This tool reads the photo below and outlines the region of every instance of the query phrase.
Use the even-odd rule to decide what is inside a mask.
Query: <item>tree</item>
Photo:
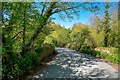
[[[5,29],[9,29],[10,33],[9,35],[13,35],[10,39],[16,42],[13,44],[17,45],[15,46],[20,45],[18,48],[20,49],[22,46],[22,50],[18,51],[24,54],[25,53],[29,53],[27,52],[31,51],[31,47],[33,44],[35,40],[39,34],[39,33],[43,32],[43,28],[49,21],[52,16],[53,15],[57,13],[60,17],[63,20],[66,15],[69,19],[73,19],[75,14],[77,16],[78,16],[80,11],[80,7],[81,7],[86,10],[90,10],[91,11],[97,9],[96,5],[88,6],[89,3],[78,3],[62,2],[49,2],[33,3],[17,3],[11,2],[13,3],[3,3],[3,14],[4,19],[3,24],[4,22],[8,24],[6,28],[5,26]],[[29,36],[31,38],[26,38]],[[37,5],[38,7],[35,6]],[[39,3],[39,7],[38,5]]]
[[[106,8],[105,13],[105,15],[104,20],[105,18],[104,25],[104,35],[105,33],[104,38],[104,46],[107,47],[108,45],[108,35],[110,31],[109,25],[110,27],[109,23],[110,19],[109,11],[109,7],[110,7],[108,2],[106,2],[105,10]]]
[[[85,44],[89,44],[89,41],[86,42],[87,39],[88,41],[90,34],[90,30],[89,32],[88,26],[80,23],[76,24],[74,24],[72,28],[72,30],[70,34],[70,38],[71,42],[70,42],[76,50],[80,50],[81,47],[86,47],[87,45]]]
[[[104,26],[103,25],[103,18],[102,17],[95,14],[94,14],[90,16],[89,21],[91,26],[96,29],[97,33],[101,32],[102,31]]]
[[[101,34],[102,32],[104,32],[104,40],[103,41],[104,42],[104,45],[106,47],[110,45],[109,43],[112,36],[112,35],[114,35],[114,34],[112,34],[110,35],[112,27],[113,28],[113,23],[110,22],[113,22],[113,20],[111,20],[111,15],[110,15],[110,7],[113,7],[113,5],[114,3],[110,5],[110,3],[109,2],[104,3],[105,5],[104,6],[105,6],[105,9],[103,9],[104,12],[102,14],[104,14],[104,16],[103,16],[99,14],[99,15],[93,15],[91,19],[91,23],[92,25],[91,26],[93,26],[96,30],[97,31],[97,34]],[[113,18],[112,19],[113,19]],[[112,25],[111,24],[112,24]],[[113,40],[112,41],[113,41]]]
[[[62,27],[59,25],[52,22],[46,26],[49,28],[51,28],[51,32],[50,33],[47,37],[46,35],[45,43],[53,44],[54,46],[59,46],[65,44],[69,42],[69,30],[67,30],[67,29]],[[57,45],[55,45],[55,44],[56,44]]]
[[[118,20],[118,9],[116,7],[113,11],[113,8],[110,13],[110,19],[111,17],[110,26],[110,30],[108,38],[108,42],[109,46],[117,47],[119,45],[118,42],[119,34],[118,36],[119,31]]]
[[[39,17],[37,15],[38,10],[37,12],[32,5],[34,3],[26,3],[28,2],[21,3],[17,3],[11,2],[13,3],[3,3],[3,21],[2,21],[4,25],[3,36],[7,36],[7,38],[2,37],[5,39],[9,38],[12,42],[14,42],[12,46],[8,46],[11,48],[9,49],[14,49],[14,51],[18,51],[18,47],[19,48],[19,52],[21,52],[22,57],[25,53],[25,50],[26,46],[25,42],[27,42],[27,40],[25,36],[29,37],[27,36],[29,36],[28,33],[31,34],[35,28],[38,23],[38,19]],[[3,40],[6,41],[8,40]],[[8,42],[3,42],[6,43]],[[11,47],[14,46],[13,48]],[[22,51],[21,49],[22,47]],[[33,27],[30,27],[31,26]]]
[[[42,29],[44,26],[44,24],[45,26],[47,21],[50,17],[51,16],[56,13],[60,13],[59,14],[62,19],[64,16],[60,14],[63,14],[60,12],[65,12],[68,18],[73,18],[72,14],[73,15],[77,15],[78,16],[79,9],[78,8],[82,7],[87,10],[92,10],[90,11],[94,10],[93,11],[96,9],[98,9],[95,5],[91,7],[86,6],[86,8],[84,3],[74,3],[64,2],[66,3],[58,2],[52,2],[48,3],[44,2],[46,3],[42,3],[42,8],[40,16],[40,23],[39,28],[38,26],[35,32],[31,37],[29,41],[26,45],[27,48],[29,48],[34,40],[35,40],[38,35],[42,30]],[[29,51],[29,49],[25,50],[28,51]]]

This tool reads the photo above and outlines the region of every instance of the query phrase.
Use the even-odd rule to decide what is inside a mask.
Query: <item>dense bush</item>
[[[3,79],[14,80],[15,80],[19,77],[24,73],[28,73],[32,71],[32,70],[35,66],[39,65],[40,61],[39,63],[39,56],[38,58],[37,54],[33,53],[28,53],[30,54],[26,54],[24,58],[17,56],[17,55],[11,58],[9,58],[5,60],[4,60],[3,64],[2,68],[3,66]],[[4,55],[3,58],[5,58]]]
[[[119,64],[120,62],[119,54],[118,53],[110,54],[105,52],[94,50],[89,49],[85,48],[81,48],[81,50],[80,48],[81,52],[92,55],[96,57],[102,58],[103,59],[107,59],[111,62],[114,63]]]
[[[98,54],[95,56],[103,59],[108,58],[106,57],[110,55],[109,54],[104,52],[100,52],[99,50],[100,54]]]
[[[35,51],[35,52],[39,54],[40,53],[44,50],[44,48],[40,46],[36,48]]]
[[[108,55],[107,58],[108,60],[114,63],[115,63],[119,64],[120,62],[119,54],[115,54],[113,55]]]

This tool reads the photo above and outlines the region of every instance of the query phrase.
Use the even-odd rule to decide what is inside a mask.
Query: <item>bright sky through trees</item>
[[[90,16],[96,12],[84,11],[84,9],[80,9],[81,12],[79,14],[80,16],[70,21],[68,18],[65,18],[65,20],[61,20],[57,14],[54,14],[53,16],[55,19],[53,21],[58,24],[59,24],[64,27],[66,28],[70,28],[74,25],[73,24],[77,23],[81,23],[89,25],[90,24],[89,21]],[[116,6],[117,2],[112,2],[109,4],[113,5],[109,8],[114,9],[118,8],[118,6],[117,4]],[[104,5],[103,7],[104,3],[103,5],[104,2],[98,2],[100,3],[95,5],[97,5],[97,7],[98,5],[101,10],[105,9]],[[101,16],[105,15],[103,13],[105,13],[101,11],[97,11],[96,13],[100,13],[102,14],[98,14]],[[88,6],[90,6],[89,4]],[[91,4],[92,4],[92,3],[91,2]]]
[[[60,17],[56,14],[52,16],[55,17],[57,17],[57,19],[53,20],[56,24],[61,24],[59,25],[66,27],[64,28],[69,28],[73,26],[73,24],[81,22],[79,23],[88,24],[89,24],[88,21],[90,15],[91,15],[93,14],[89,11],[85,11],[87,12],[81,12],[79,17],[77,18],[79,19],[74,19],[70,21],[69,20],[67,17],[64,21],[58,18]]]

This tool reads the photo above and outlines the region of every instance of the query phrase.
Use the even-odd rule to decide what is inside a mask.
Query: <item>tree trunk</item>
[[[38,28],[37,28],[35,32],[30,39],[30,40],[26,45],[26,50],[25,48],[26,52],[26,53],[30,51],[31,49],[30,45],[31,47],[31,45],[37,37],[40,32],[41,32],[43,27],[44,27],[45,24],[46,26],[46,21],[47,21],[49,17],[45,18],[44,18],[42,22]]]
[[[108,45],[108,39],[109,27],[109,22],[110,18],[108,10],[109,8],[109,4],[110,3],[106,2],[106,6],[104,7],[106,7],[105,14],[105,26],[104,35],[105,33],[104,38],[104,47],[107,47]]]
[[[104,47],[107,47],[108,45],[108,33],[109,32],[105,31],[104,43]]]
[[[47,24],[46,23],[49,18],[52,14],[52,11],[55,7],[56,2],[52,2],[46,11],[44,15],[41,15],[42,17],[41,16],[42,20],[39,27],[37,28],[35,32],[30,39],[30,40],[26,45],[26,50],[25,48],[26,52],[27,54],[31,49],[30,45],[31,47],[31,45],[37,37],[40,32],[41,32],[43,27],[45,27],[43,26]]]
[[[23,38],[22,49],[21,55],[24,56],[25,52],[25,47],[26,49],[25,44],[25,33],[26,29],[25,31],[26,21],[26,10],[25,9],[27,8],[24,8],[23,21],[23,36],[22,40]]]

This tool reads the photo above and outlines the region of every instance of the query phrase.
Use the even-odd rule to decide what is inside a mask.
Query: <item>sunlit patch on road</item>
[[[83,53],[79,53],[73,50],[72,50],[65,48],[56,48],[57,52],[58,52],[57,56],[54,57],[53,60],[47,63],[48,66],[43,69],[39,71],[38,72],[37,74],[32,77],[35,78],[39,78],[37,77],[42,78],[117,78],[118,76],[118,74],[116,70],[106,63],[96,58],[89,55]]]

